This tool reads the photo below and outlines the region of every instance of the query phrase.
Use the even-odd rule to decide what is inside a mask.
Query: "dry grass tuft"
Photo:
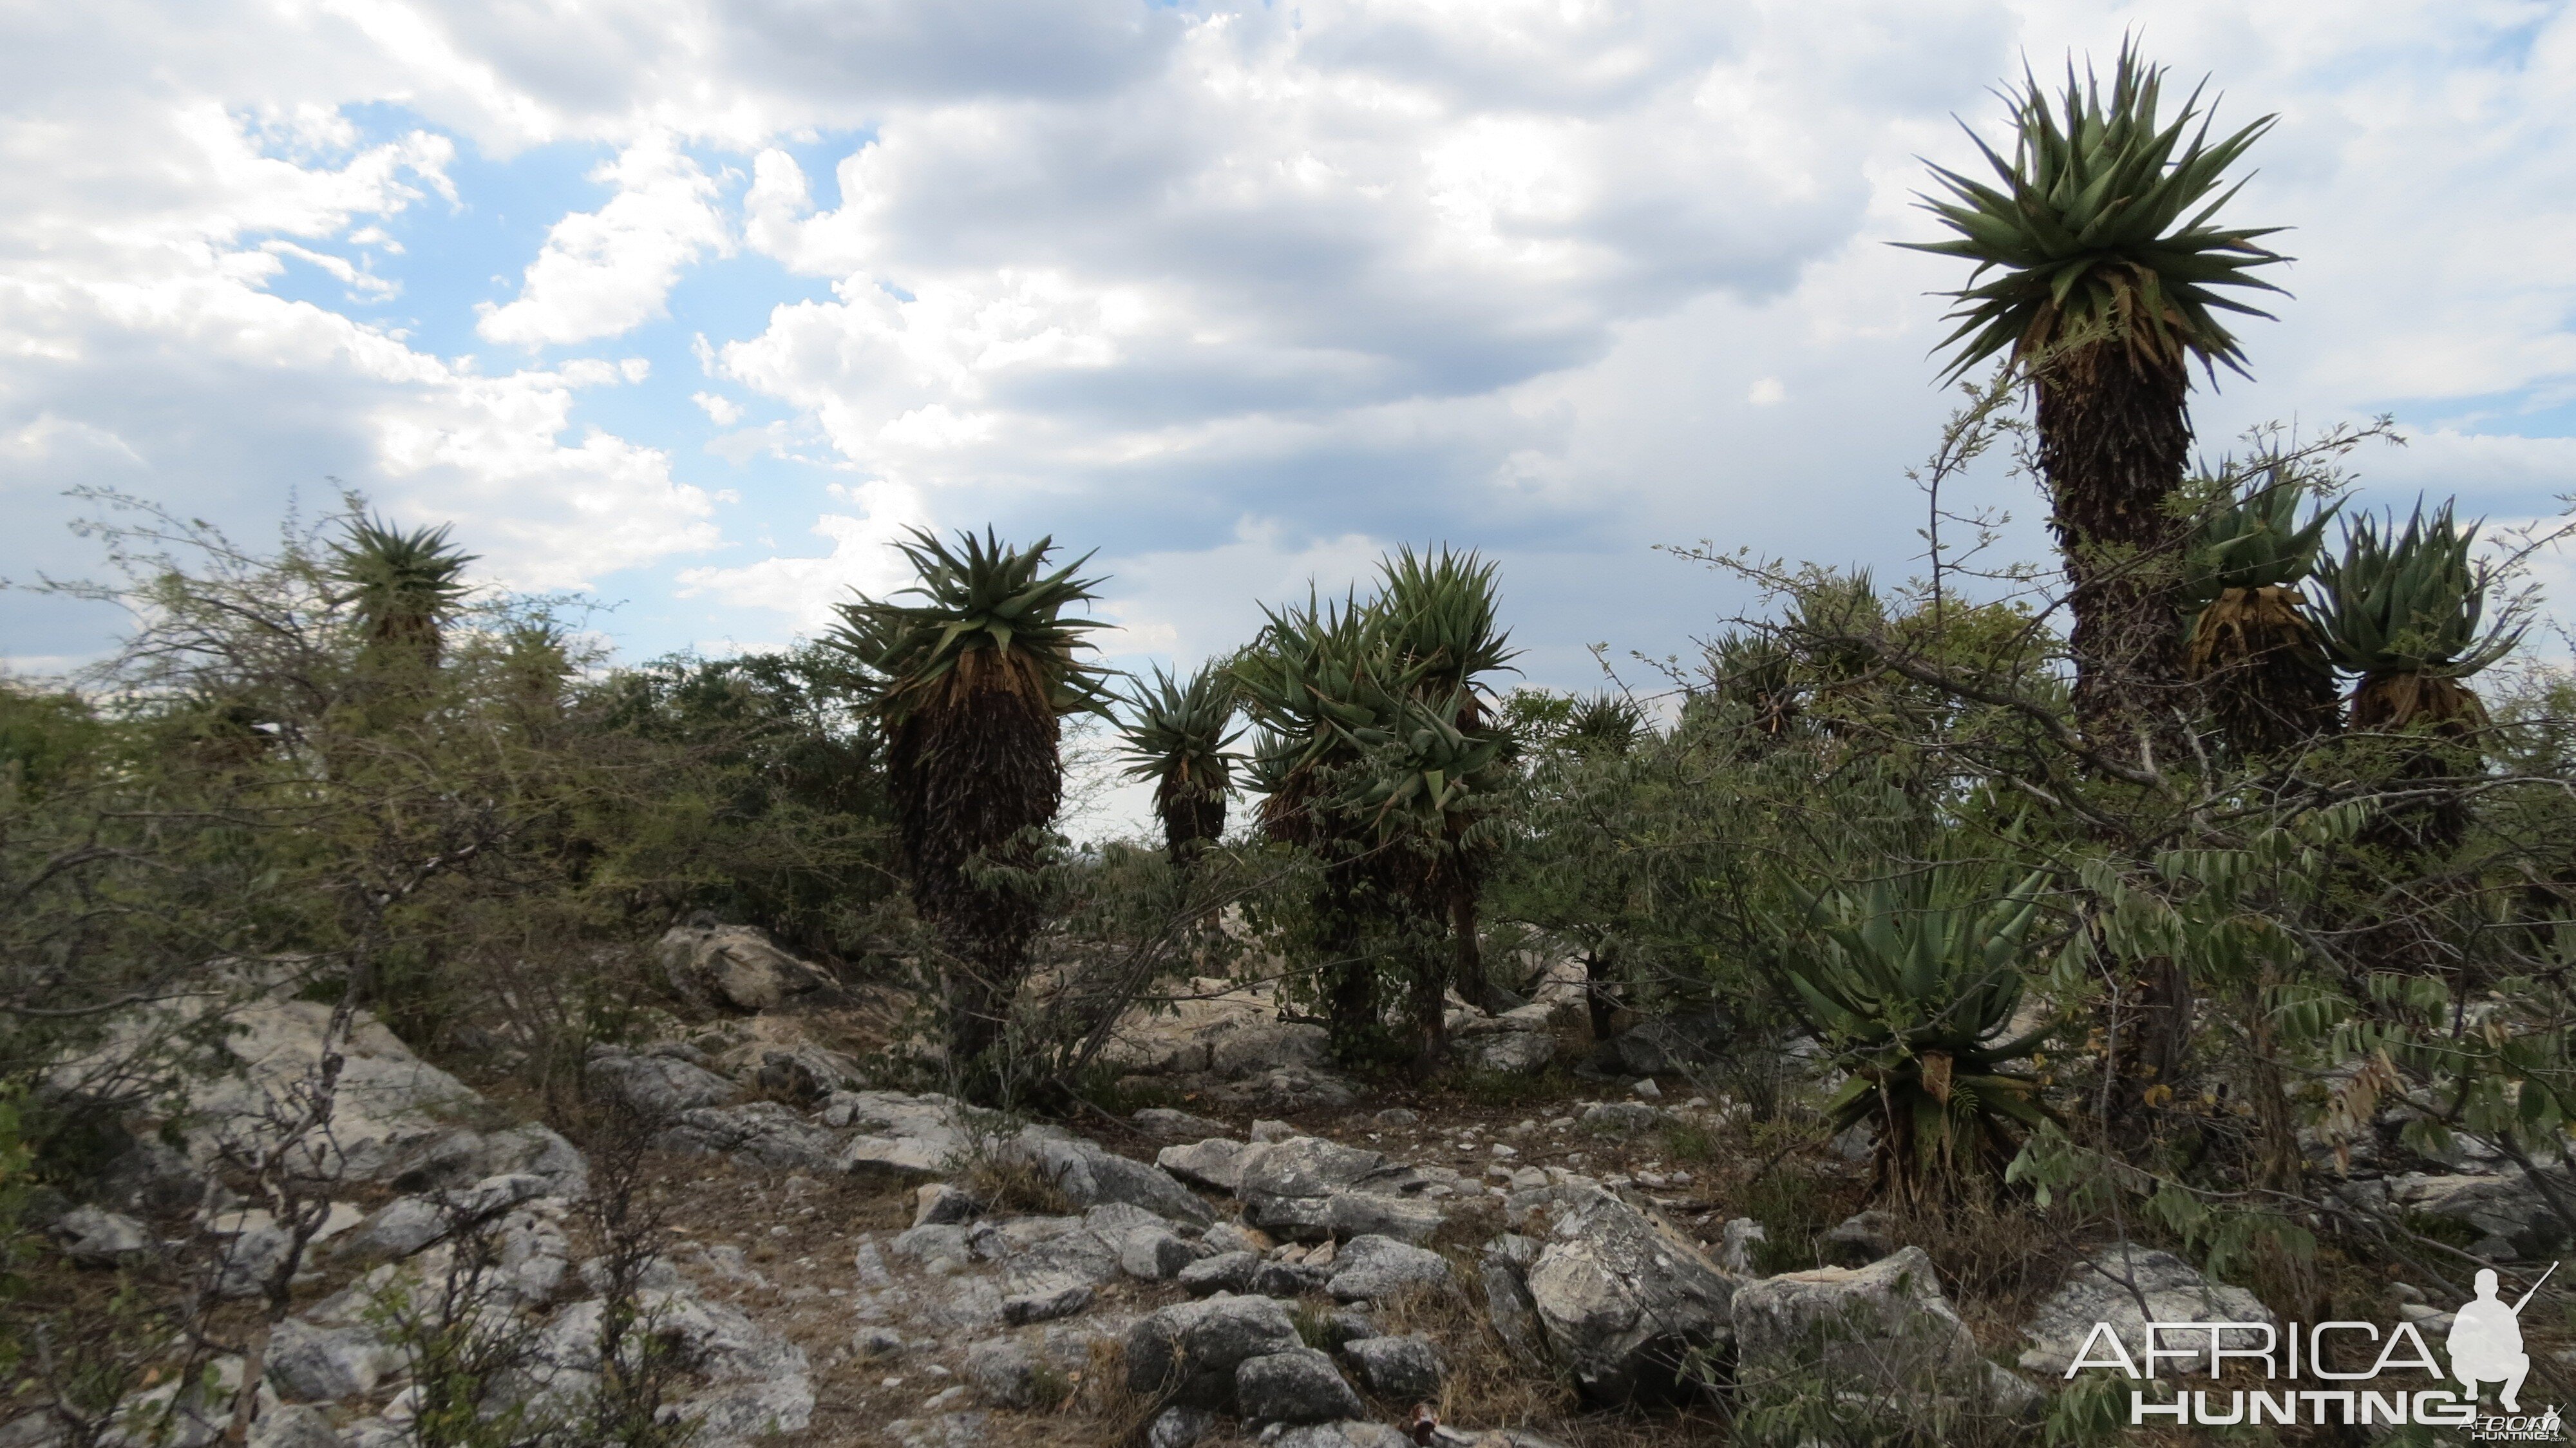
[[[1025,1158],[1000,1156],[988,1150],[971,1149],[955,1165],[955,1183],[991,1213],[1027,1213],[1045,1215],[1070,1215],[1079,1209],[1039,1164]]]
[[[1491,1325],[1472,1257],[1461,1265],[1452,1254],[1466,1288],[1458,1290],[1419,1289],[1376,1303],[1369,1316],[1386,1335],[1422,1334],[1437,1343],[1449,1369],[1436,1410],[1442,1421],[1472,1428],[1523,1427],[1537,1429],[1562,1423],[1579,1409],[1570,1383],[1552,1368],[1533,1364],[1513,1353]],[[1414,1405],[1393,1405],[1407,1411]]]

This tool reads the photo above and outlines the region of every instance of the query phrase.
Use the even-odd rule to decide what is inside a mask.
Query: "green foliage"
[[[345,590],[331,602],[354,607],[357,624],[371,642],[382,645],[409,645],[434,664],[439,653],[440,633],[468,591],[461,576],[477,556],[463,552],[451,542],[449,526],[403,531],[373,516],[352,516],[343,523],[344,539],[332,545],[326,575]]]
[[[2158,117],[2163,74],[2124,43],[2107,99],[2089,70],[2080,83],[2071,66],[2056,108],[2033,76],[2011,97],[2015,138],[2010,161],[1971,132],[2001,188],[1942,167],[1932,169],[1950,195],[1920,203],[1958,234],[1948,241],[1904,245],[1976,263],[1969,285],[1953,294],[1958,327],[1941,345],[1954,350],[1948,374],[1955,377],[1999,353],[2022,365],[2060,346],[2113,338],[2150,364],[2178,367],[2187,353],[2241,370],[2241,349],[2215,311],[2269,316],[2221,292],[2225,288],[2280,289],[2252,273],[2285,259],[2256,242],[2279,228],[2230,228],[2211,224],[2233,193],[2223,175],[2273,122],[2268,116],[2213,144],[2195,92],[2169,122]]]
[[[2303,523],[2298,516],[2306,493],[2277,466],[2255,475],[2247,487],[2201,521],[2193,540],[2181,595],[2187,609],[2202,609],[2230,589],[2294,587],[2304,582],[2316,566],[2325,527],[2340,505],[2316,509]]]
[[[872,703],[891,725],[909,714],[972,656],[985,652],[1025,672],[1027,684],[1056,713],[1107,709],[1101,672],[1083,661],[1086,633],[1106,625],[1097,620],[1068,617],[1072,608],[1095,600],[1096,579],[1076,578],[1089,553],[1053,571],[1045,571],[1054,543],[1048,537],[1023,550],[1004,545],[989,531],[981,538],[962,532],[955,550],[925,530],[912,529],[911,541],[898,544],[919,580],[893,596],[918,595],[918,605],[864,598],[837,606],[843,620],[828,637],[870,671]]]
[[[2335,664],[2361,674],[2400,673],[2445,679],[2467,678],[2501,659],[2517,645],[2526,627],[2511,609],[2482,635],[2481,624],[2494,579],[2487,567],[2471,562],[2478,526],[2456,524],[2453,503],[2446,501],[2427,520],[2419,503],[2401,533],[2391,515],[2384,523],[2365,514],[2346,524],[2342,556],[2324,558],[2317,567],[2315,597],[2321,637]]]
[[[1788,977],[1851,1078],[1827,1105],[1828,1122],[1838,1130],[1864,1120],[1878,1120],[1883,1153],[1898,1182],[1918,1188],[1944,1177],[2002,1164],[2011,1155],[2016,1128],[2034,1127],[2048,1118],[2034,1078],[2007,1070],[2055,1030],[2053,1023],[2015,1038],[2006,1034],[2025,991],[2020,959],[2025,938],[2039,917],[2046,874],[2034,873],[1998,899],[1986,893],[1984,869],[1942,864],[1814,898],[1815,941],[1796,952]]]
[[[887,866],[891,821],[877,721],[847,703],[859,686],[856,668],[838,649],[806,644],[788,651],[710,660],[670,658],[615,672],[575,692],[571,704],[576,719],[634,742],[673,766],[656,809],[619,814],[603,860],[639,903],[676,915],[704,911],[729,922],[758,925],[795,951],[852,961],[878,950],[897,885]]]

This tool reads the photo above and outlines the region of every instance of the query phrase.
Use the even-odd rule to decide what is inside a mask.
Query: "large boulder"
[[[578,1200],[587,1190],[587,1164],[580,1151],[558,1133],[544,1125],[533,1123],[499,1131],[455,1130],[407,1156],[391,1173],[388,1184],[399,1192],[418,1193],[452,1188],[499,1175],[531,1174],[547,1181],[545,1195]]]
[[[1448,1290],[1455,1285],[1449,1262],[1438,1253],[1380,1235],[1360,1235],[1344,1243],[1332,1261],[1326,1286],[1334,1297],[1342,1301],[1368,1301],[1395,1296],[1410,1290]]]
[[[1301,1346],[1277,1353],[1245,1359],[1236,1370],[1236,1410],[1247,1422],[1303,1424],[1357,1419],[1367,1410],[1325,1352]]]
[[[1175,1221],[1203,1227],[1216,1219],[1211,1207],[1160,1168],[1119,1156],[1088,1140],[1032,1126],[997,1149],[1002,1156],[1031,1164],[1075,1206],[1090,1207],[1111,1203],[1131,1204]]]
[[[101,1268],[128,1265],[158,1254],[160,1245],[144,1224],[130,1217],[84,1204],[64,1214],[52,1223],[52,1230],[64,1243],[66,1253],[76,1266]]]
[[[226,1011],[225,1069],[185,1079],[186,1096],[172,1116],[185,1127],[187,1154],[201,1166],[229,1152],[264,1149],[275,1104],[311,1080],[330,1034],[334,1007],[315,1001],[267,998],[246,1003],[200,1000],[147,1008],[116,1019],[94,1049],[57,1067],[51,1079],[72,1092],[138,1058],[175,1051],[177,1037],[203,1030],[207,1013]],[[294,1164],[318,1178],[377,1180],[416,1150],[452,1130],[452,1115],[476,1106],[482,1099],[455,1077],[421,1060],[373,1016],[360,1011],[331,1045],[340,1057],[331,1131],[308,1138],[308,1159]]]
[[[1408,1167],[1391,1165],[1381,1153],[1302,1135],[1251,1147],[1241,1154],[1238,1190],[1247,1223],[1288,1239],[1302,1241],[1375,1234],[1417,1243],[1429,1240],[1447,1218],[1443,1209],[1424,1193],[1430,1179]]]
[[[1220,1296],[1163,1308],[1138,1321],[1127,1336],[1125,1357],[1129,1389],[1137,1393],[1167,1396],[1179,1404],[1231,1412],[1235,1403],[1236,1370],[1245,1360],[1293,1351],[1303,1345],[1286,1305],[1266,1297]]]
[[[1372,1394],[1400,1401],[1436,1400],[1446,1368],[1434,1344],[1428,1338],[1417,1335],[1357,1339],[1343,1344],[1341,1351]]]
[[[2500,1261],[2538,1261],[2550,1257],[2569,1242],[2568,1228],[2536,1185],[2518,1167],[2508,1167],[2492,1175],[2446,1175],[2406,1174],[2387,1180],[2389,1204],[2398,1211],[2455,1223],[2482,1234],[2469,1250],[2477,1256]],[[2562,1182],[2561,1195],[2576,1199],[2576,1182]]]
[[[655,1145],[683,1155],[723,1155],[771,1169],[823,1172],[842,1169],[846,1148],[839,1133],[814,1124],[791,1109],[772,1101],[755,1101],[733,1106],[701,1107],[682,1112],[675,1123],[656,1137]]]
[[[1873,1405],[1902,1403],[1969,1413],[2017,1415],[2037,1404],[2037,1391],[1981,1356],[1973,1334],[1941,1293],[1930,1257],[1918,1247],[1908,1247],[1861,1268],[1827,1267],[1783,1274],[1743,1285],[1734,1293],[1732,1309],[1739,1381],[1787,1385],[1803,1381],[1817,1384],[1840,1402]]]
[[[1722,1342],[1731,1332],[1731,1304],[1738,1282],[1706,1258],[1696,1246],[1668,1223],[1606,1192],[1596,1191],[1562,1209],[1527,1280],[1527,1290],[1552,1355],[1573,1374],[1579,1391],[1594,1402],[1617,1403],[1670,1397],[1679,1389],[1682,1371],[1694,1353]]]
[[[1543,1074],[1555,1059],[1556,1039],[1546,1032],[1515,1031],[1465,1037],[1452,1042],[1451,1055],[1470,1067],[1512,1075],[1535,1076]]]
[[[2023,1334],[2031,1346],[2017,1359],[2022,1369],[2053,1377],[2064,1373],[2099,1324],[2109,1324],[2134,1360],[2142,1360],[2148,1322],[2259,1322],[2279,1325],[2272,1311],[2244,1289],[2215,1284],[2174,1254],[2115,1243],[2078,1265],[2040,1307]],[[2208,1334],[2160,1334],[2164,1349],[2205,1348]],[[2260,1348],[2264,1336],[2250,1329],[2224,1333],[2222,1347]],[[2198,1351],[2192,1360],[2168,1359],[2176,1375],[2206,1371],[2206,1353]]]
[[[1241,1178],[1242,1157],[1249,1148],[1242,1142],[1223,1137],[1213,1137],[1187,1145],[1167,1146],[1157,1153],[1157,1166],[1182,1181],[1231,1193],[1238,1192]]]
[[[367,1325],[321,1326],[290,1318],[273,1329],[263,1364],[268,1381],[290,1401],[327,1403],[371,1393],[381,1380],[402,1365],[402,1354]]]
[[[756,928],[737,926],[678,926],[667,932],[653,948],[654,962],[674,991],[703,1005],[749,1013],[774,1009],[790,997],[819,990],[831,982],[823,971],[784,952]]]
[[[646,1121],[668,1121],[690,1110],[721,1106],[739,1094],[739,1087],[729,1079],[673,1054],[642,1053],[604,1044],[592,1049],[586,1068],[590,1085]]]

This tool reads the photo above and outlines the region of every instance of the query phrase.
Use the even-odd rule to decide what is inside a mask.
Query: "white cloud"
[[[863,509],[858,513],[828,513],[815,520],[811,532],[832,542],[832,552],[822,556],[775,556],[742,566],[686,568],[679,574],[681,597],[710,596],[729,607],[765,609],[789,616],[800,631],[810,634],[828,628],[835,619],[834,606],[858,592],[881,597],[910,582],[910,564],[891,546],[909,528],[929,521],[918,497],[898,485],[879,482],[835,490],[842,500]]]
[[[591,181],[616,186],[616,195],[596,212],[574,212],[554,224],[538,257],[528,266],[519,297],[505,305],[484,304],[476,331],[488,340],[530,346],[573,343],[620,334],[663,314],[666,300],[683,269],[706,254],[729,255],[733,244],[729,226],[718,205],[719,187],[668,133],[658,133],[630,146],[591,175]]]
[[[12,503],[78,477],[240,501],[331,472],[490,535],[485,550],[530,578],[587,579],[717,546],[713,497],[684,474],[731,469],[745,537],[826,514],[827,557],[755,542],[685,576],[696,603],[814,624],[840,588],[891,583],[890,528],[928,519],[1109,545],[1126,648],[1193,655],[1239,639],[1251,600],[1395,540],[1448,536],[1504,552],[1526,643],[1578,671],[1581,639],[1666,643],[1730,607],[1721,590],[1640,550],[1698,535],[1904,570],[1915,506],[1898,479],[1945,408],[1925,357],[1954,267],[1881,244],[1922,234],[1920,157],[1971,159],[1949,111],[1995,129],[1988,81],[2138,32],[2187,79],[2215,71],[2230,120],[2280,110],[2236,214],[2294,226],[2281,321],[2245,327],[2259,382],[2194,395],[2205,447],[2266,416],[2324,423],[2395,407],[2425,436],[2367,464],[2380,493],[2461,489],[2484,511],[2522,516],[2571,485],[2560,410],[2576,397],[2576,13],[2519,0],[1929,0],[1913,6],[1389,0],[1157,7],[1127,1],[641,0],[619,7],[508,7],[444,0],[333,0],[311,13],[223,0],[176,9],[105,0],[71,20],[29,22],[0,63],[17,97],[0,165],[0,429]],[[484,369],[420,337],[578,351],[677,310],[703,338],[696,407],[727,434],[698,452],[680,351]],[[479,315],[454,315],[491,288],[395,220],[503,210],[542,229]],[[511,190],[582,146],[612,194],[598,205]],[[1974,485],[2022,514],[2015,539],[2042,548],[2028,487],[1997,476]],[[776,621],[709,613],[670,626],[766,638]],[[824,478],[870,480],[842,504],[814,495]],[[404,317],[360,324],[398,285]]]

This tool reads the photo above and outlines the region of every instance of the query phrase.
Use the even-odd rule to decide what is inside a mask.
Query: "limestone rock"
[[[1152,1420],[1146,1432],[1146,1448],[1192,1448],[1214,1427],[1216,1415],[1204,1409],[1177,1406],[1166,1409]]]
[[[1173,1108],[1148,1108],[1136,1111],[1130,1119],[1141,1132],[1169,1141],[1184,1142],[1227,1136],[1228,1128],[1221,1122]]]
[[[1216,1038],[1210,1052],[1210,1069],[1221,1078],[1238,1079],[1284,1068],[1320,1066],[1329,1050],[1329,1033],[1324,1027],[1299,1023],[1270,1022],[1239,1027]]]
[[[693,1109],[717,1107],[733,1099],[740,1089],[727,1078],[678,1058],[603,1046],[594,1048],[585,1068],[592,1088],[619,1102],[645,1121],[664,1122]]]
[[[1236,1368],[1247,1359],[1281,1353],[1302,1346],[1295,1324],[1284,1304],[1265,1297],[1223,1296],[1162,1308],[1139,1321],[1128,1333],[1125,1353],[1129,1389],[1144,1394],[1170,1394],[1176,1403],[1229,1412],[1235,1402]]]
[[[1737,1284],[1670,1225],[1603,1191],[1563,1211],[1526,1282],[1551,1353],[1572,1372],[1583,1395],[1604,1404],[1665,1397],[1677,1390],[1679,1372],[1690,1352],[1723,1340],[1731,1331],[1730,1306]]]
[[[1418,1335],[1358,1339],[1342,1345],[1341,1351],[1369,1391],[1382,1397],[1409,1401],[1436,1400],[1446,1370],[1438,1351],[1428,1338]]]
[[[1335,1298],[1344,1301],[1366,1301],[1392,1296],[1410,1289],[1446,1290],[1455,1285],[1449,1262],[1438,1253],[1379,1235],[1361,1235],[1348,1240],[1334,1259],[1327,1288]]]
[[[2509,1166],[2493,1175],[2428,1175],[2411,1173],[2387,1180],[2390,1205],[2399,1210],[2463,1224],[2483,1234],[2469,1249],[2478,1256],[2503,1261],[2536,1261],[2548,1258],[2569,1242],[2567,1228],[2521,1169]],[[2576,1184],[2560,1174],[2560,1196],[2576,1201]]]
[[[1539,1076],[1554,1062],[1556,1042],[1553,1036],[1542,1032],[1513,1031],[1464,1037],[1453,1041],[1451,1055],[1467,1066],[1518,1076]]]
[[[774,1170],[836,1171],[844,1169],[845,1147],[838,1134],[775,1102],[755,1101],[733,1106],[701,1107],[680,1112],[676,1123],[656,1138],[656,1145],[682,1155],[723,1155]]]
[[[1542,1244],[1532,1238],[1506,1233],[1489,1242],[1480,1255],[1480,1278],[1486,1294],[1488,1319],[1508,1348],[1524,1359],[1539,1361],[1545,1356],[1546,1346],[1543,1331],[1527,1287],[1526,1276],[1541,1254]]]
[[[1074,1205],[1088,1207],[1111,1202],[1137,1205],[1172,1220],[1203,1227],[1215,1219],[1208,1205],[1162,1169],[1116,1155],[1090,1141],[1029,1127],[999,1149],[1006,1155],[1032,1164]]]
[[[379,1381],[401,1365],[401,1354],[365,1326],[323,1327],[291,1318],[273,1329],[263,1366],[269,1382],[289,1400],[309,1403],[332,1402],[373,1392]]]
[[[1190,1264],[1179,1271],[1176,1278],[1184,1289],[1201,1296],[1220,1292],[1239,1293],[1250,1289],[1255,1272],[1263,1265],[1256,1255],[1247,1251],[1234,1251],[1217,1254]]]
[[[1818,1252],[1822,1265],[1845,1267],[1862,1267],[1886,1257],[1897,1250],[1894,1217],[1885,1211],[1871,1210],[1853,1215],[1817,1238]]]
[[[1625,1135],[1653,1129],[1663,1123],[1664,1115],[1658,1108],[1641,1101],[1625,1102],[1602,1102],[1586,1107],[1577,1119],[1585,1127],[1608,1134]]]
[[[1814,1374],[1840,1392],[1880,1399],[1940,1399],[2015,1415],[2037,1403],[2037,1392],[1983,1358],[1972,1333],[1942,1294],[1929,1256],[1910,1246],[1862,1268],[1827,1267],[1783,1274],[1742,1286],[1733,1297],[1733,1316],[1740,1377]]]
[[[132,1218],[91,1206],[76,1207],[55,1220],[52,1231],[63,1240],[68,1257],[79,1267],[113,1267],[158,1254],[161,1246],[144,1224]]]
[[[1723,1224],[1716,1260],[1722,1269],[1741,1277],[1758,1276],[1757,1252],[1768,1243],[1767,1229],[1758,1221],[1749,1217],[1731,1218]]]
[[[2170,1253],[2115,1243],[2078,1266],[2041,1305],[2023,1334],[2031,1346],[2019,1356],[2021,1368],[2053,1378],[2065,1372],[2098,1322],[2110,1325],[2134,1360],[2144,1351],[2145,1322],[2238,1321],[2278,1324],[2272,1312],[2244,1289],[2210,1283],[2201,1273]],[[2205,1351],[2190,1360],[2164,1359],[2159,1371],[2179,1375],[2207,1371]],[[2206,1346],[2207,1334],[2160,1334],[2167,1349]],[[2263,1334],[2248,1330],[2223,1334],[2223,1347],[2260,1347]],[[2143,1296],[2150,1316],[2140,1314],[2139,1296]]]
[[[1408,1448],[1413,1441],[1394,1428],[1374,1421],[1352,1420],[1339,1422],[1308,1424],[1289,1428],[1270,1443],[1270,1448]]]
[[[1298,1347],[1244,1360],[1235,1371],[1236,1412],[1249,1423],[1313,1423],[1358,1418],[1367,1410],[1325,1352]]]
[[[1242,1158],[1249,1148],[1244,1143],[1223,1137],[1212,1137],[1192,1144],[1164,1147],[1157,1155],[1157,1166],[1180,1180],[1232,1193],[1237,1191],[1240,1183]]]
[[[965,1373],[986,1405],[1023,1410],[1050,1406],[1067,1384],[1036,1351],[1017,1339],[989,1339],[969,1346],[965,1356]]]
[[[944,1183],[923,1185],[917,1192],[914,1225],[961,1224],[972,1219],[980,1208],[974,1197],[960,1188]]]
[[[558,1133],[541,1124],[531,1124],[489,1133],[466,1129],[455,1130],[410,1154],[393,1169],[388,1184],[404,1193],[420,1193],[455,1188],[496,1175],[531,1174],[546,1181],[544,1195],[573,1200],[587,1194],[588,1166],[580,1151]]]
[[[654,948],[654,962],[675,991],[702,1004],[749,1013],[774,1009],[792,996],[809,993],[829,984],[829,977],[818,968],[787,954],[756,929],[742,926],[680,927],[667,931]]]

